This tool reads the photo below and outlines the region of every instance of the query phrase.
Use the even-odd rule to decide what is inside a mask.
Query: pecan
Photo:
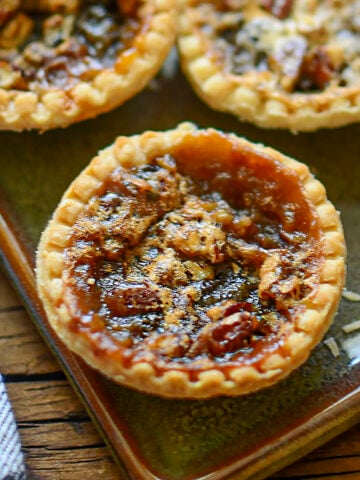
[[[73,29],[75,17],[72,15],[66,15],[54,14],[44,20],[43,25],[43,33],[45,44],[49,46],[57,46],[62,42],[70,38]]]
[[[79,10],[80,4],[80,0],[21,0],[22,6],[24,10],[32,10],[36,11],[47,12],[45,11],[56,13],[56,12],[63,13],[74,13]]]
[[[214,268],[212,265],[209,265],[205,262],[197,262],[188,260],[183,263],[187,273],[192,281],[198,281],[205,280],[214,279],[215,275]]]
[[[138,0],[117,0],[118,7],[123,14],[126,15],[133,15],[137,12],[136,11]]]
[[[197,257],[205,259],[214,264],[224,262],[224,255],[223,251],[225,243],[226,237],[225,233],[220,228],[213,224],[199,221],[188,221],[186,224],[179,226],[170,225],[169,232],[169,244],[179,252],[184,255],[191,258]]]
[[[26,47],[23,52],[23,57],[25,62],[32,65],[40,65],[44,63],[47,59],[51,58],[52,54],[51,50],[47,47],[41,42],[31,42]]]
[[[1,0],[0,5],[0,27],[16,12],[20,5],[20,0]]]
[[[291,11],[293,4],[293,0],[261,0],[261,2],[260,2],[264,9],[279,19],[284,19],[288,17]]]
[[[317,47],[316,49],[305,57],[302,67],[298,86],[301,90],[324,89],[333,77],[335,69],[327,52],[324,47]]]
[[[238,302],[234,304],[233,304],[226,308],[224,315],[227,317],[235,313],[239,313],[241,311],[252,312],[256,309],[255,308],[253,304],[249,302]]]
[[[244,347],[248,346],[248,342],[254,330],[256,330],[258,322],[256,318],[246,311],[241,311],[226,317],[219,321],[209,324],[203,328],[199,336],[198,340],[193,346],[191,350],[195,353],[209,353],[213,355],[222,355],[228,353],[232,353]]]
[[[188,284],[188,282],[184,266],[180,260],[176,258],[172,250],[168,249],[164,254],[160,254],[147,266],[143,269],[148,273],[150,279],[155,283],[171,287]]]
[[[266,259],[261,267],[260,272],[260,281],[258,289],[260,298],[265,298],[270,296],[270,292],[274,284],[279,283],[281,272],[281,256],[279,252],[276,252],[269,255]]]
[[[70,40],[61,44],[56,53],[53,53],[51,57],[46,59],[45,65],[38,73],[37,77],[45,83],[62,87],[63,88],[67,88],[71,85],[70,80],[72,78],[80,78],[84,72],[89,73],[86,68],[86,64],[78,61],[81,56],[85,56],[87,50],[85,46],[77,44],[71,40]]]
[[[150,349],[165,356],[170,358],[183,357],[186,353],[191,345],[191,341],[187,334],[167,333],[158,335],[150,336],[146,341]]]
[[[103,299],[106,304],[114,316],[126,316],[143,314],[149,312],[161,311],[161,302],[157,290],[148,286],[143,284],[127,283],[124,282],[106,290],[106,294]]]
[[[19,81],[21,84],[21,74],[19,70],[14,70],[8,62],[0,60],[0,88],[8,88],[6,89],[15,88],[19,88]]]
[[[19,12],[7,22],[3,28],[0,33],[0,48],[5,48],[9,49],[18,47],[30,36],[33,30],[34,24],[31,18],[24,14]]]

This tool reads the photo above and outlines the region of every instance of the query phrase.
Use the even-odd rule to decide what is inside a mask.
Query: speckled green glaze
[[[41,232],[61,195],[70,182],[99,150],[113,142],[116,136],[139,133],[145,130],[172,128],[182,121],[190,120],[203,127],[211,126],[242,135],[253,141],[267,144],[308,164],[321,181],[326,185],[329,197],[341,212],[348,248],[348,288],[360,292],[360,125],[308,134],[294,135],[284,131],[264,131],[240,122],[229,116],[213,112],[196,98],[182,76],[178,74],[175,79],[158,84],[156,90],[147,90],[119,109],[97,119],[40,135],[36,133],[0,133],[0,193],[5,206],[18,226],[21,234],[18,240],[34,253]],[[132,446],[141,463],[159,478],[166,480],[184,480],[200,478],[255,452],[261,452],[264,447],[275,442],[283,434],[305,423],[355,390],[360,383],[360,365],[342,349],[339,357],[334,358],[326,346],[322,343],[315,350],[307,363],[279,384],[258,393],[238,398],[218,398],[200,401],[163,399],[139,393],[116,385],[80,365],[95,383],[94,389],[112,417],[115,429],[119,429]],[[342,330],[343,325],[360,317],[360,304],[343,300],[329,335],[334,337],[340,346],[349,335]],[[49,332],[48,341],[60,357],[65,354],[54,345]],[[101,414],[93,410],[92,414],[103,429]],[[87,392],[73,380],[87,402]],[[257,473],[256,478],[265,478],[267,469]],[[233,478],[249,479],[240,472]],[[215,478],[225,478],[220,472]],[[42,322],[37,316],[34,321]]]

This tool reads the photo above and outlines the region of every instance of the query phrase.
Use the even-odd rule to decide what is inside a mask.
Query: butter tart
[[[42,130],[67,126],[75,122],[92,117],[115,108],[140,91],[159,70],[175,40],[175,0],[5,0],[0,2],[0,129],[11,130],[37,129]]]
[[[203,100],[215,109],[231,113],[242,119],[267,128],[284,128],[296,131],[310,131],[320,128],[336,127],[360,121],[360,0],[207,0],[181,0],[178,44],[183,68],[195,90]]]
[[[117,138],[114,144],[99,153],[68,188],[41,238],[37,255],[37,274],[38,290],[53,329],[70,349],[82,356],[86,362],[116,382],[161,396],[204,398],[217,395],[235,395],[248,393],[277,382],[305,361],[328,327],[337,308],[344,282],[345,246],[341,224],[335,208],[327,199],[323,185],[315,179],[306,166],[274,150],[213,129],[201,130],[190,124],[182,124],[174,130]]]

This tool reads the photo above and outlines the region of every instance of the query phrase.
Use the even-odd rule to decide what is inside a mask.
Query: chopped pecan
[[[226,253],[233,258],[242,262],[249,263],[255,265],[261,265],[266,257],[266,250],[260,247],[254,243],[249,243],[240,238],[237,238],[229,236],[228,241],[226,248]]]
[[[205,262],[197,262],[188,260],[183,263],[187,273],[190,277],[192,281],[196,281],[214,279],[215,275],[214,268],[212,265],[209,265]]]
[[[42,81],[44,84],[55,85],[65,89],[71,87],[71,78],[81,78],[81,76],[85,71],[88,75],[89,73],[86,68],[86,64],[77,61],[78,58],[85,55],[86,51],[86,47],[82,45],[78,45],[70,40],[67,42],[63,42],[69,46],[63,53],[59,50],[56,55],[53,54],[51,58],[47,58],[44,66],[41,72],[41,77],[38,73],[38,79]]]
[[[191,341],[187,334],[173,333],[165,333],[158,335],[150,336],[146,341],[147,345],[149,346],[150,350],[155,350],[162,355],[171,358],[181,357],[185,355],[191,345]]]
[[[186,224],[179,226],[169,228],[169,244],[179,252],[188,257],[200,257],[209,261],[214,264],[224,262],[224,257],[223,248],[225,244],[226,235],[222,229],[210,223],[203,223],[196,221],[188,221]]]
[[[15,88],[19,88],[19,81],[21,84],[21,72],[18,70],[14,70],[8,62],[0,61],[0,88],[4,88],[8,89]]]
[[[65,40],[69,39],[73,29],[75,18],[73,15],[66,15],[54,14],[44,20],[43,25],[43,33],[45,44],[54,48]]]
[[[208,352],[213,355],[222,355],[228,353],[232,353],[248,345],[248,341],[251,336],[253,331],[257,329],[258,320],[247,311],[245,311],[235,313],[216,322],[206,325],[201,332],[198,339],[194,344],[191,350],[195,354]]]
[[[120,10],[124,15],[133,15],[137,12],[136,11],[138,0],[117,0],[117,3]]]
[[[25,10],[31,10],[44,12],[46,11],[56,13],[75,13],[79,9],[80,5],[80,0],[21,0],[22,6]]]
[[[19,12],[7,22],[3,28],[0,33],[0,48],[5,48],[9,49],[18,47],[30,36],[33,30],[34,23],[30,17],[23,13]]]
[[[144,271],[148,273],[150,279],[154,282],[161,285],[172,287],[188,284],[185,268],[181,261],[175,257],[174,253],[170,248],[163,254],[158,255],[154,261],[144,268]]]
[[[327,52],[324,47],[318,47],[306,56],[302,65],[300,78],[298,84],[299,89],[305,91],[315,89],[324,89],[333,77],[335,72],[335,69]]]
[[[249,302],[238,302],[234,304],[227,307],[223,315],[227,317],[235,313],[238,313],[243,311],[248,312],[253,312],[255,308],[253,304]]]
[[[20,6],[20,0],[1,0],[0,5],[0,27],[10,18],[11,18]]]
[[[303,293],[305,287],[304,280],[301,273],[301,266],[298,262],[297,258],[288,257],[280,251],[270,254],[263,264],[260,270],[259,296],[261,300],[274,299],[278,309],[284,308],[295,299],[300,298]],[[306,265],[306,258],[302,264]]]
[[[293,2],[293,0],[261,0],[260,4],[264,7],[263,8],[276,17],[280,19],[284,19],[289,16],[290,13],[292,8]]]
[[[148,312],[155,312],[161,310],[161,302],[157,290],[147,285],[142,284],[120,283],[109,290],[103,300],[111,311],[112,315],[119,316],[139,315]]]
[[[258,289],[260,298],[265,298],[270,295],[270,291],[272,287],[275,283],[279,281],[279,275],[281,272],[281,258],[280,253],[276,252],[268,256],[261,267],[260,272],[260,281]]]
[[[51,50],[47,47],[41,42],[30,42],[26,47],[23,52],[23,57],[25,62],[29,63],[31,65],[40,65],[44,62],[46,58],[50,58],[52,54]]]

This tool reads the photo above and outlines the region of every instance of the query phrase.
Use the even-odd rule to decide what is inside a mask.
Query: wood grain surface
[[[72,389],[51,353],[40,337],[9,283],[0,272],[0,371],[5,378],[7,388],[17,422],[25,456],[29,480],[121,480],[121,476],[108,450]],[[347,480],[360,480],[360,429],[357,425],[289,467],[271,477],[274,480],[296,479]]]

